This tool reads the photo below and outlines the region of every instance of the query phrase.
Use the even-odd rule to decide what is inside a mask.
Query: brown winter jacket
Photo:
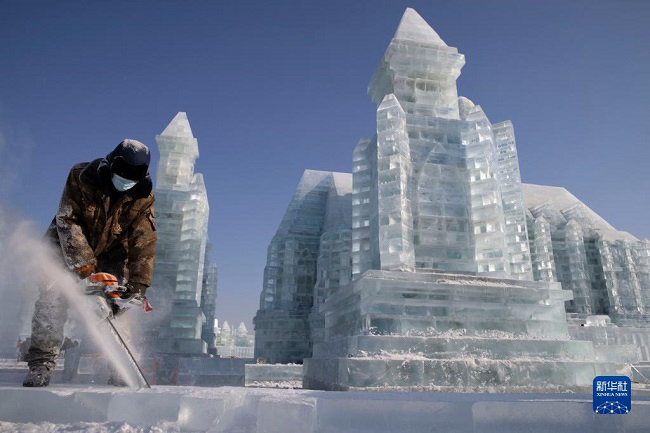
[[[64,263],[71,271],[90,264],[98,271],[111,273],[130,282],[151,286],[155,251],[157,239],[154,215],[154,198],[150,176],[142,180],[130,190],[124,193],[111,203],[111,175],[106,160],[101,158],[88,163],[81,163],[74,166],[70,172],[62,195],[58,211],[49,228],[46,235],[54,244],[59,246]]]

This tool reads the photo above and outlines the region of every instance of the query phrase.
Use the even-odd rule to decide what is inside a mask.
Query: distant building
[[[222,357],[249,358],[253,358],[255,341],[255,336],[249,333],[244,323],[242,321],[237,328],[231,327],[226,320],[220,329],[218,326],[218,320],[214,320],[214,328],[217,335],[215,340],[217,341],[216,350],[217,354]]]

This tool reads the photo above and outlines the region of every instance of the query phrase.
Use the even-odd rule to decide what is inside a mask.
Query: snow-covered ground
[[[43,389],[27,389],[15,386],[0,386],[0,433],[11,432],[146,432],[317,433],[379,433],[383,432],[426,433],[438,432],[453,433],[565,433],[598,432],[645,433],[650,432],[650,397],[633,396],[632,412],[626,415],[595,415],[592,410],[591,396],[571,394],[488,394],[381,392],[332,392],[286,389],[161,387],[145,390],[56,385]]]

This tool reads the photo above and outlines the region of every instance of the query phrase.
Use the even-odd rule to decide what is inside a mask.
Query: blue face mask
[[[137,183],[137,181],[126,179],[115,174],[113,174],[112,178],[112,182],[116,190],[122,192],[126,191],[134,187]]]

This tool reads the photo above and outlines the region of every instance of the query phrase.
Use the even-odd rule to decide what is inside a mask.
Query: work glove
[[[149,305],[144,293],[146,292],[147,286],[139,283],[131,282],[127,282],[124,286],[127,290],[119,297],[121,298],[113,299],[110,305],[113,313],[113,317],[115,318],[121,315],[133,305],[143,305],[145,312],[148,312],[147,307]]]
[[[148,286],[145,285],[140,283],[133,282],[129,282],[124,286],[127,288],[129,297],[134,295],[138,295],[139,294],[140,296],[145,297],[146,289],[147,291]]]
[[[127,298],[132,298],[137,295],[142,302],[143,309],[145,313],[152,312],[153,308],[145,295],[148,286],[138,283],[130,282],[125,285],[127,291],[125,294]]]
[[[78,275],[80,279],[84,279],[88,277],[95,272],[95,266],[93,265],[83,265],[85,266],[81,266],[74,269],[74,272]]]

